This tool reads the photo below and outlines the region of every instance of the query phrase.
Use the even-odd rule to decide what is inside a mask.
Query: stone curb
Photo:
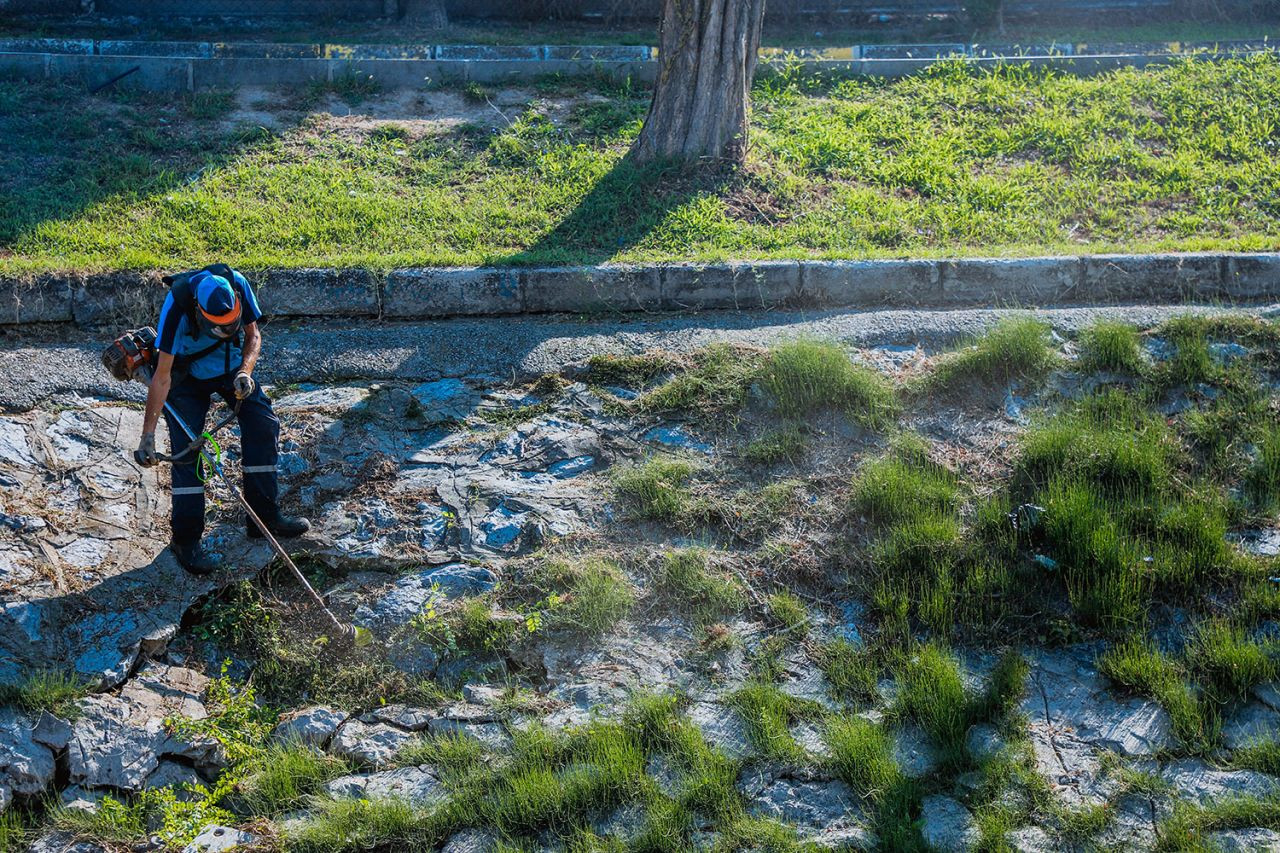
[[[818,308],[954,308],[984,306],[1053,306],[1074,304],[1248,302],[1280,300],[1280,253],[1100,255],[1022,258],[853,261],[767,261],[696,265],[608,266],[552,268],[426,268],[397,270],[384,275],[367,270],[285,269],[246,271],[258,290],[263,309],[270,317],[371,318],[417,320],[469,316]],[[88,274],[48,274],[22,279],[0,279],[0,326],[40,323],[72,323],[84,327],[153,323],[165,294],[159,272],[112,272]]]

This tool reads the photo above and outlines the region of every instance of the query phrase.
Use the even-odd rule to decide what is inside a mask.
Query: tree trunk
[[[443,0],[403,0],[404,20],[429,28],[440,29],[448,26],[448,15]]]
[[[639,162],[670,158],[690,161],[703,158],[726,159],[742,162],[747,144],[749,93],[757,62],[766,0],[664,0],[659,43],[660,71],[650,111],[631,154]]]

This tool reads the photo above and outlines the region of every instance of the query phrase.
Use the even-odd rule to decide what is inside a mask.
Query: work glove
[[[242,400],[252,394],[256,386],[255,382],[249,374],[241,372],[236,374],[233,383],[234,392],[237,399]]]
[[[156,465],[158,461],[155,443],[155,436],[154,432],[147,432],[142,434],[139,446],[135,451],[134,456],[136,463],[143,467],[152,467]]]

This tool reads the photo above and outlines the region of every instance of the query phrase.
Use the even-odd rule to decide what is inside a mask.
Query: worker
[[[236,400],[242,444],[243,490],[248,503],[276,538],[298,537],[311,529],[307,519],[284,515],[279,511],[277,474],[279,423],[270,402],[252,375],[261,350],[262,337],[258,324],[261,314],[252,286],[242,274],[221,263],[193,272],[165,278],[171,287],[160,312],[156,337],[158,357],[148,392],[140,443],[136,457],[147,468],[158,462],[154,431],[166,401],[197,435],[203,431],[212,395],[219,394],[230,406]],[[205,486],[197,466],[199,453],[180,454],[190,443],[180,423],[166,411],[171,454],[177,456],[172,467],[171,551],[185,570],[198,576],[218,570],[220,562],[201,543],[205,525]],[[263,535],[246,516],[247,535],[254,539]]]

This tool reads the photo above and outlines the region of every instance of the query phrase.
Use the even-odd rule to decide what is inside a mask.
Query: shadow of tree
[[[293,125],[285,123],[273,130],[251,125],[228,126],[224,119],[235,109],[232,92],[204,92],[182,97],[124,89],[89,95],[81,87],[59,83],[0,82],[0,139],[4,140],[5,168],[0,177],[0,246],[11,246],[38,231],[44,223],[70,221],[98,204],[117,198],[133,201],[161,198],[236,160],[272,144]]]
[[[731,174],[720,170],[713,171],[691,168],[680,162],[635,163],[629,155],[619,160],[554,228],[525,249],[506,258],[503,263],[518,266],[556,264],[593,265],[609,262],[627,250],[639,246],[652,234],[670,226],[669,216],[699,197],[721,193],[731,180]]]

